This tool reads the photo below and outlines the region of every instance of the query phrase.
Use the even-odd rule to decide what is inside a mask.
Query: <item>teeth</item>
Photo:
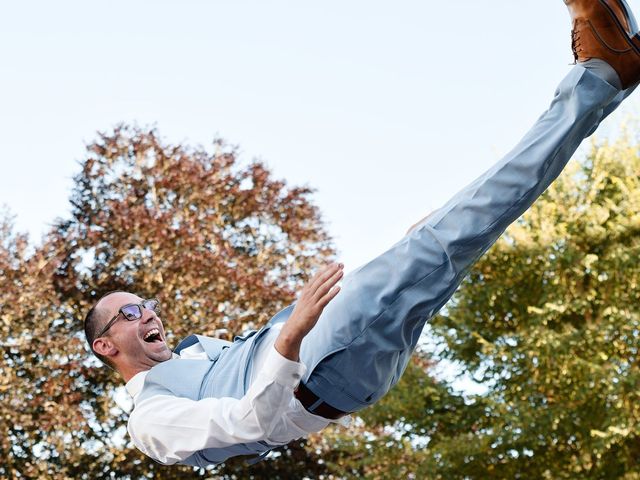
[[[144,338],[145,340],[149,338],[150,336],[155,335],[159,335],[159,331],[156,327],[145,334]]]

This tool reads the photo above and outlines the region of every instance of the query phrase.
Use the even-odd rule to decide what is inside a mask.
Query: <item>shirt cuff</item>
[[[281,355],[274,347],[272,347],[265,360],[261,368],[261,374],[274,380],[282,385],[294,388],[296,387],[307,370],[304,364],[290,360]]]

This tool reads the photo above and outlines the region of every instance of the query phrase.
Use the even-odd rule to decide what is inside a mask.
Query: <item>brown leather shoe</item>
[[[572,48],[575,60],[581,62],[594,58],[598,58],[605,61],[615,69],[621,79],[623,90],[640,82],[640,36],[637,32],[637,25],[632,13],[624,0],[563,0],[569,9],[573,21],[572,38]]]

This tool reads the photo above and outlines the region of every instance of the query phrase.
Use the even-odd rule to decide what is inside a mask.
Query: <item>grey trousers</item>
[[[560,173],[580,144],[633,90],[619,91],[579,65],[572,69],[559,86],[550,106],[513,150],[479,178],[461,191],[407,235],[381,255],[344,277],[341,291],[325,309],[317,324],[303,342],[300,357],[309,369],[302,381],[320,398],[334,407],[346,412],[354,412],[377,401],[399,380],[417,343],[426,321],[440,310],[453,294],[472,265],[499,237],[544,191]]]

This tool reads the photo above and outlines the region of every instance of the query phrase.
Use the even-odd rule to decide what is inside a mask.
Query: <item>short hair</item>
[[[127,293],[123,290],[112,290],[102,295],[95,303],[88,312],[84,320],[84,331],[86,339],[92,352],[100,361],[111,369],[116,370],[115,366],[109,358],[96,352],[93,347],[93,341],[97,338],[97,334],[102,327],[102,318],[101,309],[97,308],[98,303],[104,298],[114,293],[121,292]]]

